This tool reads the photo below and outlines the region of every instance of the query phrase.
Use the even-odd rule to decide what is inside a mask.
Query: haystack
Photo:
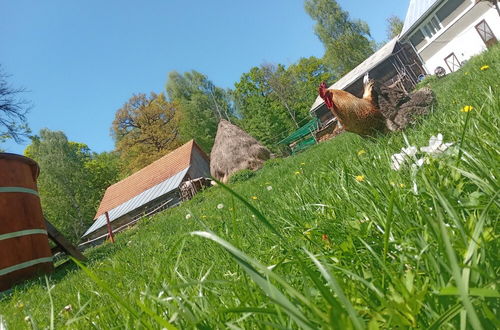
[[[210,170],[212,176],[225,183],[233,173],[245,169],[256,170],[262,167],[263,163],[270,158],[270,152],[267,148],[260,144],[257,140],[241,129],[227,121],[222,119],[219,123],[214,145],[210,155]]]

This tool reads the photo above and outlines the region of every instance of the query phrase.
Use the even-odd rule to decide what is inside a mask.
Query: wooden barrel
[[[52,254],[50,249],[42,211],[37,189],[36,182],[39,172],[39,168],[36,162],[24,156],[6,153],[0,153],[0,292],[9,289],[15,284],[38,275],[53,272]]]

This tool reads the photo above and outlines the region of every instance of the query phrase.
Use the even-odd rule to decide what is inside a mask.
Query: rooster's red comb
[[[332,93],[328,91],[327,86],[325,82],[322,82],[319,87],[318,92],[319,90],[319,95],[324,101],[328,108],[331,109],[333,106]]]

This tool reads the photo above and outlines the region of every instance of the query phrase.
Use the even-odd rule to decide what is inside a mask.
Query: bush
[[[246,181],[251,178],[255,176],[255,172],[251,170],[247,169],[246,169],[235,172],[233,175],[230,176],[228,183],[234,184],[232,183],[234,183]]]

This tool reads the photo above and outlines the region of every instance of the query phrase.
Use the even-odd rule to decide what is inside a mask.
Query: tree
[[[318,37],[325,47],[325,60],[331,67],[336,76],[341,76],[347,73],[373,53],[374,49],[374,43],[371,39],[369,28],[367,24],[360,20],[351,20],[348,13],[342,10],[336,0],[305,0],[305,9],[312,19],[316,21],[315,32]]]
[[[239,82],[235,83],[235,89],[232,94],[234,99],[237,111],[242,117],[239,123],[240,126],[251,135],[272,150],[276,150],[276,143],[285,137],[290,132],[298,128],[289,113],[272,88],[268,80],[270,76],[268,69],[262,67],[253,67],[249,72],[242,75]],[[302,118],[297,118],[298,123]]]
[[[235,87],[233,95],[237,110],[241,117],[239,123],[246,131],[272,150],[277,151],[277,143],[299,127],[305,124],[310,118],[309,110],[317,95],[317,88],[321,82],[330,78],[332,74],[329,68],[325,65],[323,60],[313,57],[301,59],[287,68],[283,65],[265,64],[251,69],[248,73],[244,73]]]
[[[163,156],[170,151],[178,147],[181,143],[179,132],[179,126],[180,114],[175,104],[166,100],[165,94],[159,94],[151,93],[151,95],[139,94],[133,96],[116,112],[112,127],[112,132],[115,142],[115,146],[120,155],[124,165],[122,170],[124,174],[130,174],[140,169]]]
[[[118,171],[116,167],[116,161],[110,161],[114,156],[107,153],[99,155],[91,152],[86,144],[69,141],[63,132],[44,129],[36,136],[32,137],[32,143],[25,149],[25,155],[37,161],[41,169],[37,184],[40,195],[43,210],[46,217],[66,236],[73,242],[78,242],[81,236],[92,222],[94,216],[100,200],[107,186],[115,182],[118,177]]]
[[[294,124],[298,129],[299,125],[297,115],[297,110],[293,106],[294,97],[296,96],[296,92],[293,78],[290,73],[285,69],[284,65],[279,64],[277,65],[267,63],[261,65],[260,69],[262,70],[264,80],[269,86],[270,91],[273,95],[286,111]]]
[[[0,65],[0,143],[11,138],[18,143],[22,141],[30,132],[27,124],[27,120],[26,116],[29,109],[29,103],[19,97],[25,90],[21,88],[13,88],[7,81],[8,75],[3,72]]]
[[[323,59],[312,56],[308,58],[302,58],[296,63],[289,66],[287,70],[293,78],[293,81],[295,85],[294,106],[299,112],[301,117],[303,118],[308,116],[310,107],[318,95],[318,86],[324,81],[330,81],[335,79],[335,76]]]
[[[390,41],[391,40],[396,37],[400,34],[404,25],[404,22],[397,16],[393,15],[386,19],[388,24],[387,31],[387,37]]]
[[[200,146],[209,153],[213,145],[219,119],[223,118],[233,122],[234,117],[228,92],[221,88],[217,87],[210,81],[206,75],[193,70],[182,74],[175,71],[170,72],[166,86],[166,90],[170,100],[178,104],[181,113],[180,126],[180,132],[182,140],[195,139]]]

